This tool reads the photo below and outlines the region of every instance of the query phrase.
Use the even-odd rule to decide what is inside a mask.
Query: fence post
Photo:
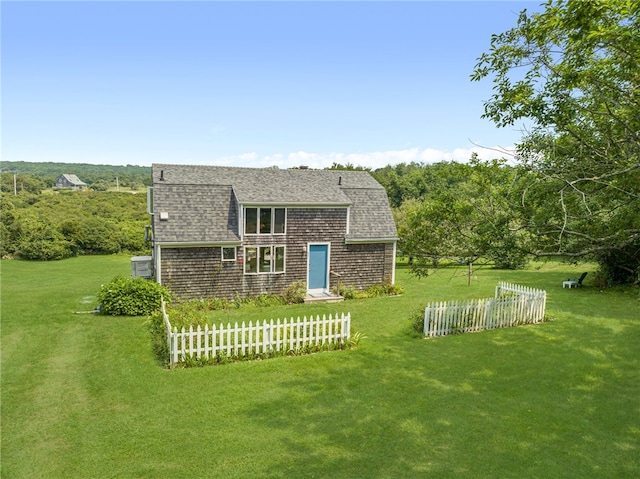
[[[172,354],[173,348],[172,350],[173,343],[172,338],[173,338],[171,325],[169,319],[168,315],[166,311],[166,304],[163,298],[161,298],[161,310],[166,333],[167,346],[169,355],[169,361],[171,366],[175,365],[174,364]]]
[[[486,303],[485,308],[485,315],[484,328],[487,329],[491,329],[492,323],[492,303],[493,301],[489,299]]]
[[[271,350],[271,329],[269,323],[265,320],[264,319],[263,326],[263,352],[267,352]]]
[[[426,337],[427,336],[429,320],[429,313],[430,303],[428,303],[424,311],[423,329],[423,333]]]

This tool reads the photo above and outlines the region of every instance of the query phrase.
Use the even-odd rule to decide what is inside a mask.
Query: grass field
[[[155,359],[144,318],[117,318],[75,313],[93,309],[98,288],[117,274],[129,274],[129,257],[79,257],[53,263],[2,261],[1,384],[1,478],[403,478],[640,478],[640,301],[636,290],[599,291],[586,279],[584,289],[561,289],[561,281],[583,270],[566,264],[550,263],[515,272],[480,269],[469,287],[461,270],[445,270],[419,281],[400,268],[396,277],[406,290],[403,296],[351,301],[336,305],[309,305],[270,309],[250,308],[218,313],[221,319],[255,319],[351,310],[354,329],[365,336],[357,349],[212,367],[167,371]],[[426,340],[411,336],[409,313],[432,300],[491,296],[499,279],[548,290],[548,321],[541,325]]]

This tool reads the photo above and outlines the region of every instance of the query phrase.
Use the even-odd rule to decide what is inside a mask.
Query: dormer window
[[[249,235],[254,234],[264,235],[279,234],[285,234],[286,212],[286,208],[253,208],[249,207],[244,209],[245,213],[245,219],[244,232]]]

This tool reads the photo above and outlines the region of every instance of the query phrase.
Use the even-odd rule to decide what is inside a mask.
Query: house
[[[83,182],[74,174],[62,174],[57,177],[55,184],[56,188],[64,188],[79,189],[81,190],[87,187],[87,184]]]
[[[152,168],[152,186],[149,192],[149,211],[152,215],[153,270],[156,281],[168,287],[181,299],[212,297],[244,297],[267,293],[279,294],[293,282],[305,282],[311,296],[324,296],[339,283],[359,289],[385,282],[394,283],[395,260],[397,233],[385,189],[367,172],[300,169],[259,169],[251,168],[154,164]]]

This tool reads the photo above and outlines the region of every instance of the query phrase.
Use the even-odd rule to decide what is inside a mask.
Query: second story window
[[[286,208],[259,208],[245,208],[245,226],[244,230],[245,234],[285,234],[286,226]]]

